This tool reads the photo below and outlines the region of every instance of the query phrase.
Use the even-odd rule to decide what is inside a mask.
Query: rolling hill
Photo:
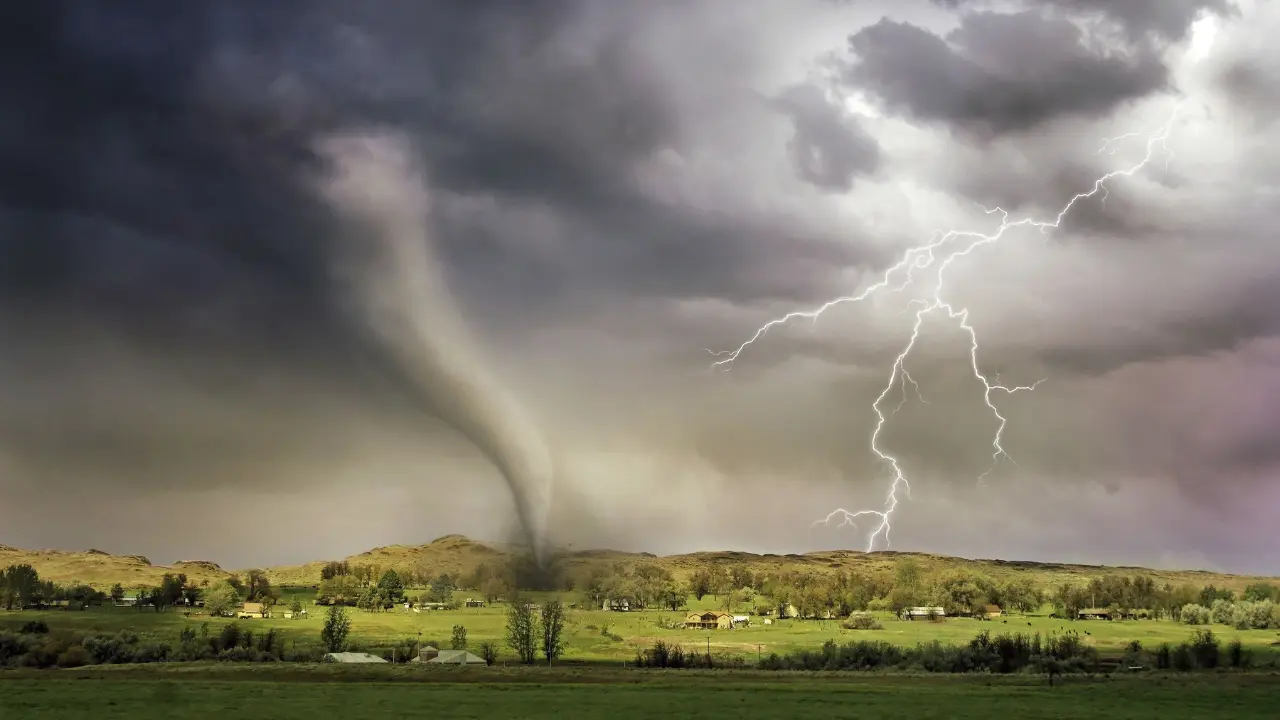
[[[1086,582],[1089,578],[1113,574],[1149,576],[1158,583],[1212,585],[1239,590],[1254,582],[1276,579],[1192,570],[1175,571],[1128,567],[1064,564],[960,558],[920,553],[886,551],[870,553],[846,550],[780,555],[722,551],[663,556],[607,550],[587,550],[560,554],[560,562],[568,572],[644,563],[662,566],[680,578],[705,565],[746,566],[754,572],[803,571],[827,573],[841,570],[869,573],[892,570],[903,558],[912,558],[927,573],[956,569],[985,574],[998,580],[1027,575],[1040,587]],[[24,550],[0,544],[0,568],[16,563],[29,563],[45,578],[63,584],[82,582],[104,590],[116,582],[128,587],[157,584],[164,573],[184,573],[194,582],[220,580],[245,571],[229,571],[210,561],[185,561],[156,566],[140,555],[113,555],[100,551]],[[377,565],[381,568],[464,575],[483,563],[501,564],[518,554],[515,548],[449,535],[420,546],[396,545],[376,548],[345,558],[351,564]],[[274,585],[316,585],[325,560],[303,564],[263,568]]]

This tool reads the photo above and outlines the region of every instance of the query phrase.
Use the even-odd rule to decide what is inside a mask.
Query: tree
[[[563,654],[564,646],[563,635],[565,615],[563,606],[559,600],[551,600],[544,603],[541,610],[542,642],[543,653],[549,665]]]
[[[515,596],[512,600],[508,613],[506,633],[507,644],[514,650],[521,661],[526,664],[531,664],[535,661],[537,648],[537,619],[533,612],[532,607],[523,596]]]
[[[248,570],[246,582],[247,594],[246,601],[250,602],[259,601],[271,594],[271,585],[265,574],[262,570],[254,569]]]
[[[328,611],[321,634],[321,639],[328,652],[340,652],[345,645],[350,629],[350,621],[344,608],[340,606],[331,606]]]
[[[496,660],[497,654],[497,646],[492,642],[485,641],[480,647],[481,657],[483,658],[487,665],[493,665]]]
[[[193,606],[199,601],[202,591],[199,586],[192,584],[188,584],[182,588],[182,595],[187,604]]]
[[[205,607],[210,615],[215,616],[231,615],[240,602],[240,597],[234,586],[230,582],[223,581],[213,586],[206,591],[205,598]]]
[[[348,561],[330,561],[321,569],[321,580],[331,580],[337,577],[343,577],[351,574],[351,569]]]
[[[295,598],[291,603],[289,608],[292,615],[293,619],[298,619],[303,611],[303,607],[301,602]]]
[[[116,583],[111,587],[109,595],[113,603],[118,603],[123,599],[124,593],[124,589],[120,583]]]
[[[393,603],[399,602],[403,598],[404,592],[404,583],[400,575],[393,569],[388,569],[378,581],[377,587],[384,592],[387,599]]]
[[[701,601],[704,596],[712,593],[712,573],[706,568],[701,568],[692,573],[689,582],[691,592],[697,600]]]
[[[35,600],[40,593],[38,572],[29,564],[19,564],[10,566],[4,570],[4,602],[7,610],[13,610],[16,605],[19,609]]]
[[[183,590],[187,582],[187,578],[185,574],[176,575],[167,573],[162,576],[161,583],[158,588],[157,599],[155,603],[157,611],[175,605],[183,599]]]
[[[465,627],[461,625],[455,625],[452,630],[451,641],[451,649],[456,650],[465,650],[467,646],[467,631]]]
[[[1267,583],[1255,583],[1246,587],[1243,593],[1243,599],[1252,602],[1258,602],[1266,600],[1276,601],[1280,599],[1280,588],[1274,585]]]

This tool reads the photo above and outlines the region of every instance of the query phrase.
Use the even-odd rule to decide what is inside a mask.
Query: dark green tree
[[[340,652],[345,645],[350,629],[350,621],[343,607],[334,605],[329,608],[321,634],[321,640],[328,652]]]

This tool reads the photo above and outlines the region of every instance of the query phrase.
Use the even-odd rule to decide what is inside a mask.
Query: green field
[[[162,716],[166,718],[261,717],[283,720],[326,717],[393,718],[644,718],[873,718],[877,719],[980,718],[1109,719],[1230,717],[1236,720],[1276,717],[1276,698],[1280,696],[1280,676],[1252,674],[1165,675],[1101,679],[1071,678],[1050,689],[1041,677],[912,676],[693,671],[659,672],[632,670],[528,668],[510,670],[384,666],[379,667],[192,665],[102,667],[48,672],[0,671],[0,716],[8,720],[91,717],[102,719]]]
[[[780,620],[767,627],[754,617],[752,627],[732,630],[702,631],[666,628],[684,618],[684,612],[647,611],[627,613],[592,610],[568,610],[565,661],[626,662],[659,639],[700,652],[708,650],[717,655],[738,655],[751,662],[760,654],[819,648],[824,641],[882,640],[906,646],[937,640],[947,644],[965,643],[978,633],[1048,633],[1074,630],[1105,655],[1119,655],[1126,644],[1137,639],[1149,650],[1165,642],[1177,644],[1191,637],[1193,627],[1169,621],[1064,621],[1043,616],[1014,616],[988,621],[954,617],[941,622],[903,621],[887,616],[881,618],[882,630],[844,630],[836,620]],[[514,661],[514,654],[504,645],[506,606],[413,613],[400,608],[384,613],[347,609],[352,622],[350,642],[361,649],[374,651],[409,640],[447,643],[454,625],[464,625],[472,649],[489,640],[500,645],[499,663]],[[0,612],[0,628],[15,629],[26,621],[42,619],[54,630],[114,632],[125,628],[159,641],[175,642],[185,625],[200,631],[205,622],[211,635],[233,620],[180,612],[101,607],[84,611]],[[256,632],[275,627],[296,648],[317,647],[325,609],[306,603],[312,617],[296,620],[277,618],[234,621]],[[1264,656],[1280,651],[1280,632],[1273,630],[1238,630],[1221,624],[1211,627],[1223,644],[1239,638],[1246,647]],[[296,595],[309,602],[311,591],[285,589],[282,607]],[[706,603],[690,602],[693,609],[714,607],[710,597]]]

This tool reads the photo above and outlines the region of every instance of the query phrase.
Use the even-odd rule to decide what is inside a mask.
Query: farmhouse
[[[731,620],[734,627],[750,627],[750,617],[747,615],[733,615]]]
[[[945,617],[944,607],[935,606],[933,607],[914,607],[905,609],[902,613],[902,619],[909,620],[939,618]]]
[[[1002,609],[997,605],[989,604],[984,606],[980,611],[981,615],[989,619],[999,617],[1003,615]]]
[[[133,607],[139,605],[139,598],[137,594],[130,595],[124,595],[112,603],[116,607]]]
[[[622,612],[626,612],[630,611],[630,604],[628,599],[623,598],[621,599],[606,599],[602,604],[602,610],[607,611]]]
[[[691,612],[686,616],[685,629],[715,630],[720,629],[732,629],[734,625],[733,616],[727,613],[718,611]]]
[[[470,608],[477,608],[485,606],[485,601],[482,599],[467,598],[464,603],[465,607]]]
[[[1110,609],[1104,608],[1084,608],[1079,611],[1078,615],[1079,619],[1088,620],[1110,620],[1115,619],[1115,614]]]
[[[241,619],[266,618],[271,617],[270,613],[262,603],[252,602],[245,602],[237,617]]]

